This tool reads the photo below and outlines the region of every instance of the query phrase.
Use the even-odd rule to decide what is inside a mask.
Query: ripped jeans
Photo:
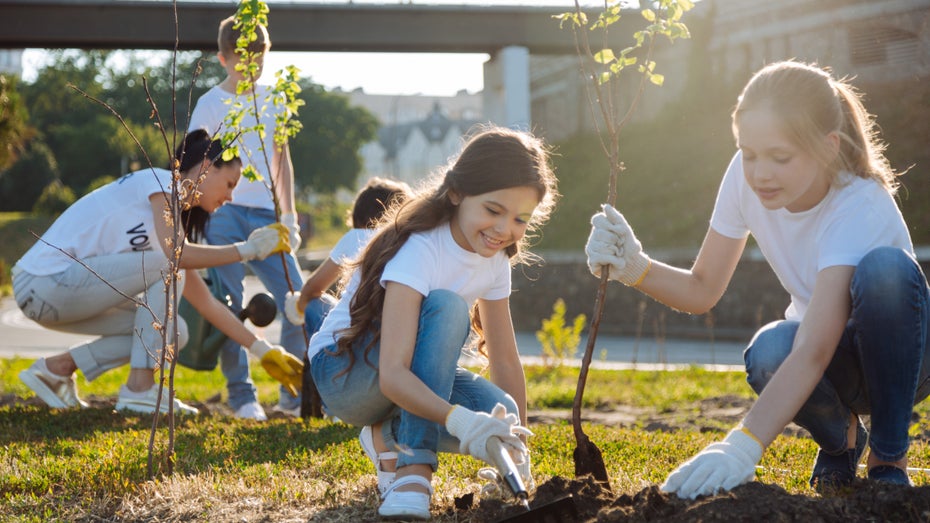
[[[333,355],[334,345],[316,353],[311,360],[311,373],[327,412],[354,426],[373,425],[383,421],[382,432],[388,448],[410,449],[398,454],[397,468],[415,464],[428,464],[435,472],[437,465],[437,451],[459,453],[459,440],[448,433],[444,426],[406,412],[384,396],[380,389],[378,365],[380,346],[376,343],[366,358],[363,341],[353,348],[355,361],[349,372],[336,376],[346,368],[349,360],[347,355]],[[509,413],[518,413],[518,407],[511,396],[484,378],[458,366],[459,357],[470,331],[468,308],[464,300],[452,291],[438,290],[430,293],[422,302],[415,348],[410,368],[412,372],[434,392],[454,405],[461,405],[473,411],[490,412],[497,403],[504,405]]]
[[[828,454],[836,455],[846,449],[850,414],[868,414],[871,418],[870,449],[879,460],[892,462],[904,458],[909,446],[908,430],[914,404],[926,398],[930,392],[930,331],[928,327],[930,296],[927,281],[916,261],[902,249],[883,247],[869,252],[857,266],[850,285],[851,315],[832,360],[813,392],[794,418],[794,422],[808,430],[817,444]],[[784,320],[770,323],[758,331],[744,353],[748,383],[757,393],[761,392],[791,351],[800,322]]]

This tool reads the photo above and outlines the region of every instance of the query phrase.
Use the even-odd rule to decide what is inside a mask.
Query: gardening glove
[[[256,229],[251,232],[247,240],[243,242],[238,242],[234,244],[239,254],[242,261],[248,261],[258,259],[263,259],[274,253],[288,251],[290,248],[286,234],[286,229],[278,223]],[[282,236],[282,230],[285,232]]]
[[[301,243],[300,228],[296,213],[281,213],[281,223],[288,229],[288,236],[292,252],[295,253],[299,248]]]
[[[498,402],[492,410],[491,414],[472,411],[460,405],[455,405],[446,417],[445,426],[449,433],[460,440],[460,453],[468,454],[487,463],[494,465],[486,449],[487,439],[492,436],[497,436],[514,457],[514,463],[522,463],[528,461],[528,449],[518,435],[532,435],[531,431],[519,425],[519,419],[516,414],[506,412],[505,407]]]
[[[509,503],[517,501],[512,492],[496,468],[492,467],[482,467],[477,474],[479,479],[488,482],[481,488],[479,496],[483,499],[499,499]],[[526,460],[522,463],[517,464],[517,468],[527,492],[530,496],[536,491],[536,484],[531,472],[531,464],[527,453]]]
[[[303,362],[299,359],[283,350],[281,346],[272,346],[266,340],[258,339],[250,346],[249,351],[255,356],[259,358],[262,365],[268,374],[283,385],[294,396],[298,396],[302,382]]]
[[[601,212],[594,215],[591,220],[592,228],[585,247],[589,271],[600,279],[604,265],[609,268],[608,277],[629,286],[637,286],[648,272],[652,262],[648,256],[642,252],[642,247],[622,214],[608,204],[604,204]]]
[[[299,308],[299,301],[301,293],[297,292],[288,292],[286,295],[284,311],[286,317],[293,325],[303,325],[305,322],[305,311]]]
[[[699,496],[715,494],[721,491],[727,491],[735,487],[753,480],[755,475],[755,466],[761,458],[764,449],[760,441],[745,428],[741,427],[731,431],[723,441],[709,445],[698,454],[672,472],[660,488],[664,492],[676,493],[678,497],[694,499]]]

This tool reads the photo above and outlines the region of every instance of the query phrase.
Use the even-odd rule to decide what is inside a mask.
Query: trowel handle
[[[505,482],[515,497],[524,501],[528,498],[528,494],[522,478],[509,452],[506,448],[501,439],[495,436],[490,436],[486,443],[486,448],[489,456],[498,472]]]

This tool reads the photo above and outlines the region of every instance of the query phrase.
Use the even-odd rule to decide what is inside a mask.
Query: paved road
[[[707,342],[675,339],[671,340],[639,339],[600,335],[595,346],[593,364],[600,368],[674,369],[694,365],[720,370],[742,370],[742,352],[745,344],[720,340],[712,344]],[[0,299],[0,357],[22,356],[28,358],[36,358],[54,354],[85,340],[87,336],[64,333],[46,329],[24,317],[12,298]],[[517,339],[521,354],[528,363],[538,362],[542,351],[541,346],[533,332],[518,332]],[[264,337],[274,342],[279,338],[281,318],[263,329],[257,329]],[[265,290],[256,277],[246,277],[246,298]],[[586,342],[583,338],[579,351],[579,358]],[[571,360],[568,364],[579,364],[578,360]]]

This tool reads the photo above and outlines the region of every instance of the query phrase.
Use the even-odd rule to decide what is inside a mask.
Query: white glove
[[[303,325],[305,322],[305,318],[304,311],[299,310],[298,303],[301,293],[299,292],[288,292],[286,295],[284,311],[286,317],[293,325]]]
[[[289,241],[293,252],[296,253],[300,246],[301,240],[300,231],[300,227],[298,223],[297,215],[294,213],[283,213],[281,216],[281,223],[287,227],[289,235]]]
[[[622,214],[608,204],[604,204],[602,212],[596,214],[591,218],[592,229],[585,247],[589,271],[600,278],[603,266],[609,267],[609,278],[631,286],[638,285],[650,268],[651,261],[647,255],[642,252],[642,247]]]
[[[273,226],[266,226],[254,230],[250,234],[247,240],[243,242],[238,242],[234,244],[239,254],[242,261],[248,261],[258,259],[263,259],[275,252],[280,252],[282,249],[287,250],[288,246],[282,239],[278,229]]]
[[[735,487],[753,480],[755,476],[755,467],[762,455],[763,449],[760,443],[744,429],[733,429],[722,442],[712,444],[673,471],[660,487],[662,491],[676,493],[678,497],[694,499],[699,496],[714,494],[720,491],[727,491]]]
[[[499,499],[510,502],[515,500],[513,494],[496,468],[492,467],[485,467],[480,469],[477,474],[478,478],[488,482],[481,488],[479,496],[483,499]],[[531,472],[531,462],[527,454],[525,462],[516,465],[528,495],[532,496],[536,489],[536,483]]]
[[[514,457],[515,464],[528,461],[528,449],[518,435],[532,435],[531,431],[519,425],[519,419],[517,415],[512,413],[507,413],[505,407],[498,403],[492,410],[491,414],[472,411],[460,405],[455,405],[446,418],[445,426],[449,433],[460,440],[460,452],[471,456],[493,465],[486,448],[487,439],[492,436],[497,436]]]

